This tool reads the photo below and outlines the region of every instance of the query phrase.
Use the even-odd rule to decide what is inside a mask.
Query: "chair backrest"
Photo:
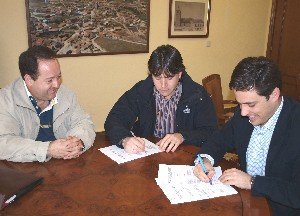
[[[300,74],[292,75],[287,74],[283,74],[282,77],[282,93],[283,95],[287,95],[294,98],[299,101],[300,101]]]
[[[210,95],[215,107],[217,116],[219,120],[220,121],[220,120],[224,119],[224,108],[222,90],[221,83],[221,79],[219,74],[211,74],[203,79],[202,82],[203,86]],[[221,123],[223,123],[222,122],[218,122]]]

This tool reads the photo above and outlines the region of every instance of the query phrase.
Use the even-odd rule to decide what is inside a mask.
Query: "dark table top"
[[[118,164],[100,152],[98,149],[110,145],[106,136],[102,133],[97,133],[96,139],[93,147],[78,158],[69,160],[62,160],[52,159],[48,162],[44,163],[17,163],[4,161],[0,161],[0,166],[3,166],[20,170],[39,176],[44,177],[44,183],[22,197],[0,212],[0,215],[105,215],[198,215],[212,216],[219,215],[225,216],[244,215],[270,215],[268,204],[264,198],[252,196],[249,190],[239,190],[239,194],[199,201],[187,203],[172,205],[162,191],[156,184],[155,179],[157,176],[159,164],[192,164],[194,155],[198,150],[195,146],[183,145],[173,153],[167,153],[163,152],[122,164]],[[224,161],[221,165],[222,168],[230,167],[232,164]]]

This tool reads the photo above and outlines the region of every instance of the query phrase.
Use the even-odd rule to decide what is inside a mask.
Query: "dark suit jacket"
[[[300,215],[300,103],[297,102],[285,96],[283,106],[273,133],[267,157],[265,172],[265,176],[257,176],[251,190],[253,195],[263,196],[267,198],[274,215]],[[253,129],[253,125],[249,123],[248,117],[241,117],[240,108],[237,108],[234,117],[220,130],[215,133],[212,137],[202,148],[200,153],[209,154],[218,162],[224,155],[228,151],[235,150],[239,156],[241,169],[246,172],[246,153],[247,149]]]
[[[153,136],[155,128],[156,118],[155,98],[153,94],[154,83],[151,76],[149,76],[144,80],[139,82],[121,96],[109,113],[104,126],[106,134],[108,135],[112,144],[118,145],[123,138],[132,136],[130,132],[132,130],[136,136],[145,137]],[[185,143],[197,145],[202,145],[213,133],[217,126],[217,119],[212,101],[205,89],[199,84],[193,81],[189,75],[185,73],[182,77],[182,94],[177,106],[175,122],[175,132],[181,133],[185,139]]]

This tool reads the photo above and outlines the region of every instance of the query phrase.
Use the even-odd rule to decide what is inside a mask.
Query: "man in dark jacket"
[[[232,185],[244,189],[250,189],[253,195],[263,196],[267,198],[269,202],[274,215],[300,215],[300,104],[288,97],[279,95],[282,83],[280,73],[276,65],[270,60],[264,57],[250,57],[241,61],[234,70],[231,79],[230,88],[234,90],[236,98],[240,105],[239,109],[237,109],[234,116],[220,131],[216,132],[206,144],[201,149],[199,156],[203,158],[205,168],[209,171],[207,175],[203,172],[201,164],[196,166],[194,173],[200,179],[207,182],[214,175],[212,164],[219,161],[223,156],[225,152],[235,149],[239,157],[241,170],[235,169],[227,169],[219,179],[225,184]],[[198,160],[194,161],[197,164]]]
[[[203,87],[191,79],[185,71],[181,55],[177,49],[170,45],[162,45],[153,51],[148,62],[149,76],[144,80],[139,82],[122,96],[113,107],[108,116],[105,123],[105,130],[110,139],[111,143],[124,148],[126,152],[133,153],[137,153],[144,151],[145,145],[142,137],[154,136],[162,139],[157,143],[161,149],[167,152],[176,150],[179,145],[183,143],[201,145],[205,142],[215,129],[217,124],[217,120],[213,104],[209,96]]]

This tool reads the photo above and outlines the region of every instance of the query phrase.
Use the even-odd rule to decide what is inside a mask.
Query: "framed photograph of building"
[[[150,0],[127,0],[125,1],[115,0],[38,0],[25,0],[26,7],[28,38],[29,47],[36,45],[44,45],[55,51],[58,57],[73,56],[103,55],[118,54],[145,53],[149,53],[149,35],[150,13]]]
[[[169,0],[169,21],[168,38],[193,38],[208,37],[209,32],[210,8],[210,0]]]

